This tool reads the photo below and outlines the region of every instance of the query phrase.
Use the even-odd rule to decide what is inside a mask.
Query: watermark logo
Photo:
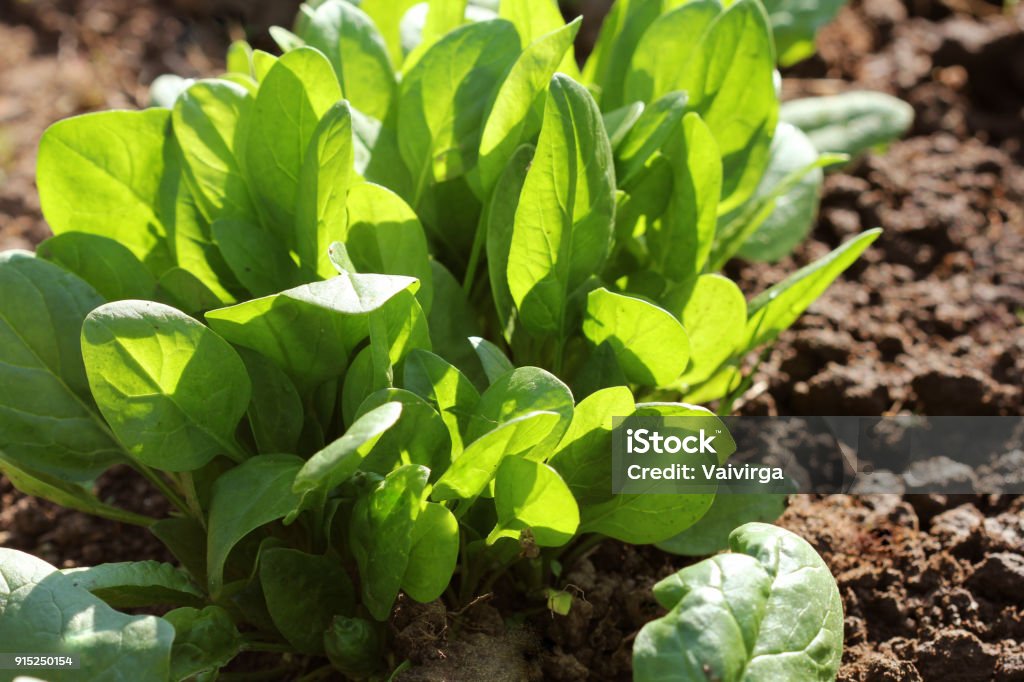
[[[688,454],[719,454],[713,444],[715,438],[723,432],[716,429],[716,435],[709,435],[703,427],[694,435],[680,437],[675,435],[663,436],[657,431],[645,428],[641,429],[627,428],[626,433],[626,453],[631,454],[679,454],[680,452]]]

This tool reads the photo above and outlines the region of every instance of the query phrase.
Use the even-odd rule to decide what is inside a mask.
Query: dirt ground
[[[870,155],[827,177],[820,221],[810,241],[778,265],[732,264],[728,270],[752,294],[862,230],[881,224],[887,230],[860,262],[779,341],[739,409],[748,414],[879,414],[909,409],[924,414],[1024,414],[1024,10],[1007,17],[999,5],[977,0],[857,0],[820,36],[820,55],[786,72],[786,97],[862,88],[887,91],[912,103],[918,116],[912,132],[882,155]],[[841,681],[1024,680],[1024,505],[1012,497],[866,496],[796,496],[780,523],[804,536],[820,551],[838,579],[846,613],[846,649]],[[214,74],[230,36],[289,19],[292,3],[178,0],[0,0],[0,228],[0,248],[30,248],[46,235],[33,182],[35,145],[48,123],[86,110],[144,105],[148,83],[159,73]],[[656,551],[608,542],[569,567],[563,581],[581,595],[567,618],[542,613],[513,628],[500,620],[501,594],[460,614],[446,614],[441,606],[402,604],[392,624],[398,649],[421,665],[402,679],[628,680],[629,652],[636,629],[659,613],[649,586],[685,562]],[[70,512],[20,495],[0,478],[0,545],[30,551],[59,566],[168,556],[145,532]],[[114,470],[100,481],[101,496],[139,511],[162,513],[161,499],[128,473]]]

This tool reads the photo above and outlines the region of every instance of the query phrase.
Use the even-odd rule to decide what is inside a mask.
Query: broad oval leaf
[[[447,428],[452,442],[452,459],[457,458],[461,454],[466,436],[473,416],[476,412],[480,397],[476,388],[468,378],[457,368],[433,353],[420,349],[414,349],[406,358],[404,369],[403,384],[406,389],[420,396],[435,406]]]
[[[516,213],[507,270],[509,288],[524,328],[535,334],[555,334],[561,339],[567,335],[567,299],[588,277],[601,270],[610,248],[615,202],[615,176],[610,145],[596,103],[585,89],[564,75],[556,74],[551,83],[541,132],[533,162],[526,178]]]
[[[171,564],[149,560],[147,561],[107,563],[91,567],[64,569],[61,573],[70,578],[75,587],[85,589],[114,608],[132,608],[159,605],[180,605],[199,606],[205,601],[205,596],[186,573]]]
[[[399,464],[419,464],[435,472],[440,472],[446,469],[451,459],[451,440],[446,426],[437,411],[423,397],[403,389],[390,388],[377,391],[366,398],[358,410],[359,416],[388,403],[401,403],[401,415],[395,424],[384,435],[361,465],[361,469],[385,475]]]
[[[40,471],[66,481],[83,482],[91,480],[112,464],[125,458],[120,446],[94,407],[81,357],[80,330],[86,315],[103,301],[86,282],[54,265],[35,258],[27,252],[8,251],[0,254],[0,419],[0,450],[18,466]]]
[[[579,524],[579,509],[570,489],[555,470],[546,464],[517,457],[508,457],[503,459],[495,478],[494,495],[498,521],[486,540],[491,545],[503,536],[518,540],[522,531],[529,529],[538,547],[557,547],[563,545],[573,538]]]
[[[60,682],[88,679],[102,679],[114,682],[133,682],[140,679],[164,680],[169,678],[172,641],[176,638],[174,629],[166,620],[153,616],[130,616],[117,612],[84,589],[75,586],[70,578],[42,560],[12,549],[0,548],[0,640],[5,650],[21,652],[76,654],[80,660],[80,668],[47,670],[47,679]]]
[[[157,295],[157,282],[153,276],[130,250],[122,244],[110,238],[83,232],[68,232],[50,238],[38,245],[37,254],[40,258],[54,263],[75,274],[93,287],[107,301],[134,299],[154,299]]]
[[[690,343],[682,324],[666,310],[641,299],[611,292],[602,287],[593,291],[588,295],[586,313],[583,323],[583,333],[595,346],[609,345],[625,375],[631,382],[649,386],[667,385],[677,379],[687,365],[690,357]]]
[[[246,367],[252,386],[252,397],[247,411],[248,419],[256,444],[261,453],[267,454],[295,452],[301,435],[304,412],[302,401],[294,384],[282,370],[262,355],[246,348],[239,347],[238,352]]]
[[[202,674],[216,673],[236,656],[243,648],[244,640],[227,611],[219,606],[208,606],[204,608],[183,607],[168,612],[163,618],[175,628],[174,642],[171,653],[171,680],[202,679]]]
[[[223,569],[232,548],[250,532],[273,521],[284,517],[298,506],[299,498],[291,489],[304,460],[292,455],[261,455],[249,459],[221,475],[213,484],[208,523],[207,558],[207,578],[210,594],[215,598],[219,596],[224,585]]]
[[[523,415],[540,410],[558,413],[562,422],[552,437],[557,440],[565,431],[573,415],[574,401],[570,389],[554,375],[538,367],[522,367],[507,372],[498,378],[481,396],[469,429],[468,437],[471,442],[500,425]],[[545,459],[549,453],[544,453]]]
[[[785,103],[780,110],[781,119],[801,129],[820,153],[839,153],[853,156],[869,149],[895,140],[905,134],[913,123],[914,111],[910,104],[883,92],[860,92],[849,92],[831,96],[800,99]]]
[[[460,538],[458,520],[442,503],[425,502],[412,530],[412,544],[407,567],[400,587],[413,599],[422,603],[427,603],[441,597],[451,581],[458,559]]]
[[[689,337],[691,353],[691,363],[680,379],[691,385],[696,385],[708,379],[738,350],[743,338],[747,315],[746,302],[738,286],[730,280],[719,275],[709,274],[698,278],[690,296],[681,312],[680,317]]]
[[[42,136],[37,164],[37,180],[43,214],[55,234],[77,231],[108,237],[124,245],[155,274],[160,274],[169,264],[170,255],[166,242],[168,230],[158,211],[169,157],[173,158],[173,149],[169,149],[169,123],[171,114],[168,110],[155,108],[142,111],[111,111],[88,114],[60,121],[51,126]]]
[[[107,304],[90,313],[82,327],[82,353],[92,391],[101,411],[118,438],[135,458],[146,465],[165,471],[193,471],[221,454],[243,457],[233,435],[250,402],[251,386],[244,364],[230,345],[201,323],[169,306],[151,302],[125,301]]]
[[[637,681],[662,680],[684,682],[699,679],[766,681],[787,679],[828,682],[834,679],[841,661],[843,638],[843,610],[838,588],[827,566],[807,542],[786,530],[761,523],[750,523],[737,528],[729,538],[733,554],[723,554],[688,567],[655,585],[656,599],[671,611],[665,616],[643,626],[634,644],[633,665]]]

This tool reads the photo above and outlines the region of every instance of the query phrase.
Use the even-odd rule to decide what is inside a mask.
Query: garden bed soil
[[[822,33],[819,55],[787,72],[786,97],[862,88],[888,91],[912,103],[918,116],[911,134],[881,155],[871,154],[827,177],[821,217],[810,240],[777,265],[735,263],[728,268],[747,293],[755,293],[861,230],[882,224],[887,231],[855,266],[775,346],[738,409],[747,414],[874,414],[910,409],[929,414],[1024,414],[1024,149],[1024,9],[1009,17],[984,0],[858,0]],[[846,645],[841,681],[1024,680],[1024,504],[1019,497],[795,496],[781,522],[817,548],[838,579],[846,615]],[[243,3],[139,2],[124,0],[0,1],[0,232],[0,248],[30,248],[46,235],[33,183],[35,146],[43,129],[54,120],[89,110],[143,105],[148,82],[160,72],[200,75],[215,73],[232,27],[287,20],[289,3],[253,3],[283,14],[268,20]],[[401,602],[391,624],[400,651],[419,664],[403,680],[628,680],[630,645],[638,628],[660,612],[649,591],[654,582],[688,562],[653,550],[606,542],[565,570],[564,585],[579,595],[567,617],[542,611],[514,628],[502,621],[502,590],[459,613]],[[67,511],[20,495],[0,478],[0,545],[31,552],[60,567],[168,556],[143,530]],[[114,470],[100,480],[100,496],[138,512],[159,515],[166,511],[160,498],[128,470]]]

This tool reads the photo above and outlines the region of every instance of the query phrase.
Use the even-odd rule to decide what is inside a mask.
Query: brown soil
[[[777,345],[740,409],[758,414],[874,414],[905,409],[931,414],[1024,414],[1024,174],[1021,169],[1024,120],[1024,10],[1011,19],[983,0],[856,0],[821,37],[821,55],[787,73],[786,96],[859,88],[885,90],[912,102],[918,115],[913,132],[882,156],[870,155],[827,179],[821,219],[811,239],[781,264],[729,266],[746,291],[756,292],[861,230],[881,224],[887,231],[866,255]],[[848,624],[842,680],[1024,680],[1024,511],[1019,498],[981,498],[796,496],[781,523],[811,541],[833,569],[843,594]],[[148,82],[162,71],[194,76],[215,73],[231,32],[288,21],[292,3],[176,0],[0,0],[0,210],[0,248],[30,248],[46,235],[33,183],[35,146],[43,129],[56,119],[90,110],[144,105]],[[453,615],[434,605],[401,604],[392,623],[398,650],[420,665],[402,677],[408,680],[628,680],[630,643],[638,628],[659,613],[649,586],[684,563],[655,550],[605,543],[569,568],[562,582],[580,595],[567,618],[542,612],[513,627],[500,617],[521,606],[496,600]],[[160,545],[141,530],[85,516],[21,496],[0,479],[0,545],[30,551],[59,566],[167,556]],[[164,514],[161,498],[127,471],[104,476],[100,496],[142,513]]]

